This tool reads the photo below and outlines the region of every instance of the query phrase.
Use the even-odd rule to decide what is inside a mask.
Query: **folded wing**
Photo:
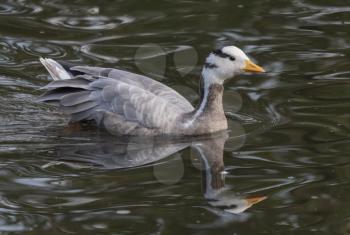
[[[177,117],[183,113],[192,111],[193,107],[187,100],[175,91],[168,87],[156,81],[146,77],[115,69],[108,69],[92,67],[73,67],[69,72],[74,75],[75,70],[79,73],[70,79],[60,80],[55,80],[43,88],[48,90],[39,99],[39,101],[58,103],[61,111],[71,116],[71,122],[76,122],[84,120],[95,120],[97,124],[103,123],[107,128],[114,129],[118,129],[117,132],[121,134],[144,134],[164,132]]]

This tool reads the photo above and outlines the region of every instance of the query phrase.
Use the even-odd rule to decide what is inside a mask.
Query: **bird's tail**
[[[40,58],[40,61],[48,71],[53,79],[53,80],[57,81],[58,80],[67,80],[72,78],[71,74],[59,63],[56,61],[52,59],[50,59]]]

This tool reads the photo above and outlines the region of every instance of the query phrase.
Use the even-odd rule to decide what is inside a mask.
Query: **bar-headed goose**
[[[227,129],[227,122],[222,105],[223,87],[224,81],[244,72],[265,72],[262,68],[253,63],[242,50],[234,46],[228,46],[211,52],[207,58],[202,70],[200,83],[201,99],[196,109],[191,103],[173,89],[161,83],[150,78],[125,71],[108,68],[81,66],[70,67],[61,64],[51,59],[39,59],[54,80],[43,88],[48,90],[40,97],[38,101],[51,102],[56,102],[64,113],[69,114],[73,123],[86,120],[94,120],[98,126],[102,126],[113,134],[124,135],[150,136],[159,135],[198,135],[211,133]]]

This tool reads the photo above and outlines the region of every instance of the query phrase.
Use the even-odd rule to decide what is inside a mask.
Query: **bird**
[[[78,123],[84,121],[93,121],[97,127],[104,128],[113,135],[130,136],[194,136],[210,134],[226,130],[228,126],[222,103],[224,89],[223,85],[225,81],[230,79],[239,74],[246,72],[260,73],[265,72],[263,68],[253,63],[243,51],[235,46],[225,46],[209,53],[202,68],[199,85],[200,89],[200,103],[195,107],[185,98],[176,91],[162,83],[145,76],[118,69],[86,66],[74,66],[61,63],[49,58],[40,58],[40,61],[54,80],[42,88],[46,90],[37,100],[41,102],[54,103],[58,105],[60,111],[70,116],[70,123]]]

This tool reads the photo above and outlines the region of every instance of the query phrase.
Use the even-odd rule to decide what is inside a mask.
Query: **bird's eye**
[[[236,58],[231,56],[228,58],[232,61],[236,60],[234,59]]]

